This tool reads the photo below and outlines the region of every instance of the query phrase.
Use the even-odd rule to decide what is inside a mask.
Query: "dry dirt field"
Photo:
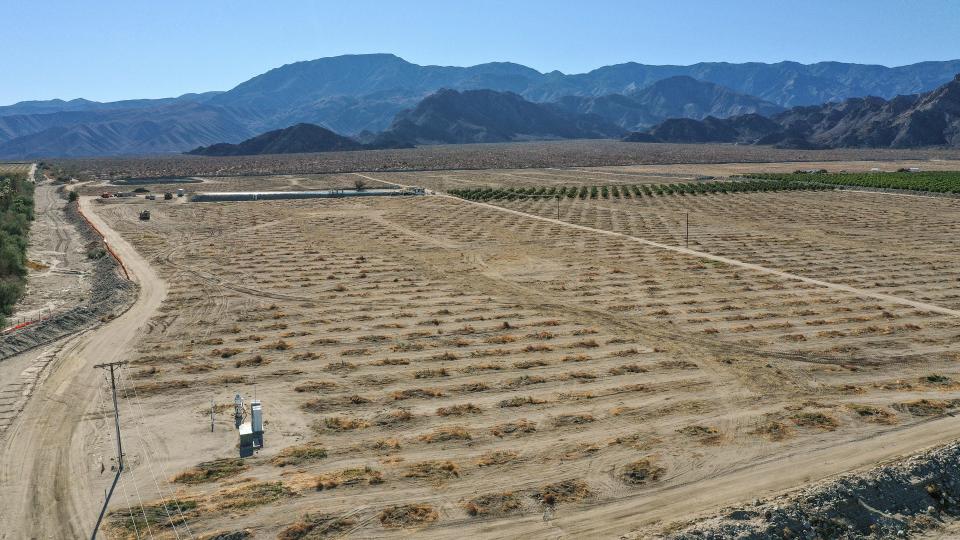
[[[428,537],[613,537],[632,532],[640,537],[668,530],[674,523],[928,446],[959,430],[942,419],[960,406],[960,258],[954,225],[960,217],[960,200],[845,191],[647,197],[630,200],[563,200],[558,223],[555,201],[502,201],[499,208],[441,196],[229,203],[153,204],[150,222],[136,220],[144,201],[109,201],[96,211],[153,265],[170,290],[121,374],[121,407],[129,472],[114,499],[106,530],[115,538],[180,537],[246,529],[256,538],[397,537],[415,533]],[[660,181],[741,171],[743,166],[421,173],[364,173],[368,178],[440,189],[478,185],[544,185]],[[102,393],[91,415],[83,482],[95,495],[110,482],[109,394]],[[267,446],[253,458],[237,462],[231,405],[235,391],[264,401]],[[309,189],[352,183],[353,176],[215,179],[225,189]],[[91,496],[85,512],[94,516],[99,496]],[[684,248],[686,214],[690,219],[689,251]],[[210,432],[211,400],[217,426]]]

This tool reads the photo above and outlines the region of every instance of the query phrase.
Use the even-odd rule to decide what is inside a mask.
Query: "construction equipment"
[[[179,197],[183,197],[185,194],[185,190],[181,188],[176,190],[176,196]]]
[[[149,210],[141,210],[139,214],[139,219],[142,221],[146,221],[150,220],[151,215]]]
[[[113,197],[113,195],[112,194],[108,192],[105,192],[101,194],[101,198],[105,198],[104,199]]]
[[[156,200],[156,196],[152,194],[149,194],[145,196],[146,201],[147,200]]]

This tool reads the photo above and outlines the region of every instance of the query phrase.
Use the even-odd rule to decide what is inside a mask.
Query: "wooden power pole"
[[[116,474],[109,490],[106,495],[104,503],[91,536],[91,540],[95,540],[100,526],[106,512],[111,497],[119,480],[120,476],[124,469],[124,463],[119,418],[119,412],[117,396],[115,370],[128,362],[122,361],[94,365],[94,368],[109,369],[112,394],[114,409],[114,417],[116,434],[117,452],[117,467]]]

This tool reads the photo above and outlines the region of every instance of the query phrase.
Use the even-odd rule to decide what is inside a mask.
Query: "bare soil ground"
[[[960,214],[960,201],[851,192],[793,192],[563,202],[558,223],[555,202],[504,202],[505,210],[439,196],[246,203],[154,204],[150,222],[136,220],[144,200],[96,203],[96,212],[152,265],[170,289],[122,371],[122,407],[129,471],[107,530],[115,537],[194,535],[248,529],[256,538],[385,537],[418,533],[427,536],[642,536],[718,507],[765,496],[936,444],[960,431],[946,416],[959,406],[960,263],[953,226]],[[379,180],[439,188],[439,182],[595,183],[618,169],[555,171],[367,174]],[[235,391],[265,401],[266,448],[240,466],[214,461],[237,453],[230,404]],[[99,471],[114,451],[100,421],[100,435],[83,440],[77,482],[89,489],[86,520],[108,475]],[[251,189],[289,189],[292,177],[249,180]],[[100,399],[89,412],[103,419],[111,407]],[[685,251],[685,213],[691,215],[690,251]],[[215,430],[210,432],[210,400],[215,403]],[[660,175],[703,173],[660,169]]]

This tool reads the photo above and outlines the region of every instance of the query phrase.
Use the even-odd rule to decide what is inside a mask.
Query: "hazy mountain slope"
[[[584,74],[562,76],[531,88],[522,94],[530,100],[554,100],[566,95],[596,95],[628,93],[642,89],[659,80],[681,75],[715,83],[742,94],[751,95],[783,106],[814,105],[829,101],[837,101],[850,97],[873,95],[888,98],[898,95],[928,91],[950,80],[960,69],[960,60],[925,62],[892,68],[883,66],[830,62],[823,62],[807,65],[794,62],[736,64],[721,62],[709,62],[683,66],[666,65],[662,66],[646,65],[632,62],[602,67]]]
[[[235,141],[254,135],[245,124],[237,121],[235,111],[199,104],[179,104],[158,109],[111,112],[86,122],[51,126],[37,132],[0,143],[0,157],[13,158],[33,158],[55,156],[74,157],[78,156],[131,155],[169,153],[222,141]],[[91,113],[55,113],[61,115]]]
[[[752,113],[770,115],[783,111],[782,107],[755,97],[740,94],[716,84],[683,76],[677,76],[655,82],[646,88],[624,95],[614,94],[596,97],[566,96],[556,102],[567,111],[585,114],[596,114],[628,130],[637,130],[652,126],[667,119],[680,117],[700,119],[710,116],[722,118],[737,115]]]
[[[960,146],[960,74],[954,80],[930,92],[918,95],[902,96],[887,100],[878,97],[852,98],[839,103],[829,103],[818,106],[796,107],[774,116],[765,122],[758,121],[750,115],[732,117],[727,119],[708,118],[702,121],[690,119],[672,119],[655,126],[648,134],[632,136],[632,140],[653,139],[669,142],[751,142],[801,148],[832,147],[875,147]]]
[[[273,154],[357,150],[362,149],[363,145],[349,138],[341,136],[320,126],[305,123],[301,123],[284,129],[271,131],[246,140],[238,144],[219,143],[206,147],[200,147],[186,153],[196,155],[219,156]]]
[[[571,113],[551,104],[532,103],[511,92],[497,92],[490,90],[459,91],[444,89],[424,99],[414,109],[402,112],[396,118],[390,128],[376,138],[374,145],[498,142],[531,139],[582,138],[605,138],[623,135],[623,130],[597,116]]]
[[[81,98],[66,101],[59,99],[40,101],[25,101],[7,106],[0,106],[0,116],[46,114],[61,112],[111,111],[150,108],[179,103],[201,103],[222,92],[214,91],[202,93],[188,93],[175,98],[143,99],[124,100],[111,102],[102,102],[92,101]]]

